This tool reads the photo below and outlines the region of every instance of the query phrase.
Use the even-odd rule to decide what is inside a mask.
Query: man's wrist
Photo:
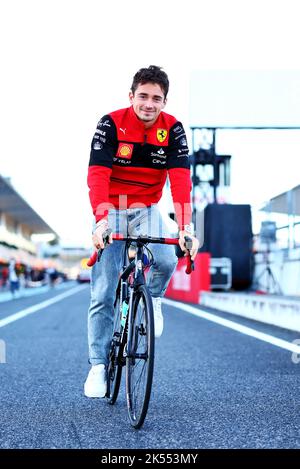
[[[106,219],[103,219],[99,220],[96,224],[95,228],[97,228],[101,226],[102,227],[106,227],[104,228],[108,227],[108,220]]]
[[[193,224],[187,224],[182,226],[181,225],[180,231],[184,231],[191,236],[195,235],[194,234],[194,231]]]
[[[108,223],[107,219],[102,219],[98,221],[94,226],[92,234],[94,234],[96,230],[100,227],[105,230],[108,228]]]

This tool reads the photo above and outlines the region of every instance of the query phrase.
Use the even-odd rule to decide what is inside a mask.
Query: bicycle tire
[[[123,342],[121,342],[122,336],[121,318],[120,305],[120,298],[118,294],[114,307],[114,324],[113,335],[109,355],[109,360],[107,372],[107,391],[106,396],[108,399],[108,403],[112,405],[116,402],[119,392],[123,365],[125,364],[125,360],[123,357],[124,343],[124,333],[123,336]]]
[[[134,294],[132,309],[132,314],[131,333],[131,350],[127,350],[126,365],[126,391],[128,414],[131,425],[136,429],[140,428],[143,424],[147,413],[151,395],[154,365],[154,324],[152,299],[148,289],[145,285],[141,285]],[[144,377],[142,382],[142,373]]]

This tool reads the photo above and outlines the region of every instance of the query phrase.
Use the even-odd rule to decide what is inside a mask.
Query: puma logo
[[[126,128],[124,129],[120,128],[120,132],[121,130],[124,134],[125,136]]]

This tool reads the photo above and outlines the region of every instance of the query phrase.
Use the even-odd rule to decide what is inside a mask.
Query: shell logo
[[[132,155],[133,151],[133,144],[121,143],[120,143],[118,148],[117,155],[118,157],[130,159]]]
[[[120,150],[120,155],[125,157],[129,155],[131,152],[131,148],[127,145],[123,145]]]

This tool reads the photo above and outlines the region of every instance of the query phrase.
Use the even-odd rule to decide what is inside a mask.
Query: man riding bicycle
[[[168,237],[169,233],[157,206],[168,175],[170,182],[171,190],[179,233],[179,245],[185,253],[185,236],[192,238],[191,259],[195,259],[199,245],[198,240],[192,235],[190,223],[191,219],[190,193],[191,185],[187,142],[182,124],[174,117],[162,111],[166,104],[169,85],[167,74],[159,67],[151,66],[141,69],[135,74],[129,95],[131,106],[106,115],[99,121],[92,141],[88,175],[89,195],[95,219],[93,242],[97,249],[105,247],[103,237],[109,227],[113,233],[133,236],[146,235],[154,237]],[[104,397],[106,393],[106,369],[113,326],[113,308],[119,273],[122,267],[124,243],[116,242],[112,243],[112,234],[100,260],[93,266],[91,282],[91,300],[88,315],[88,331],[89,361],[92,366],[84,386],[84,392],[87,397]],[[161,310],[161,301],[177,263],[174,246],[150,244],[151,250],[154,256],[154,262],[147,277],[147,282],[153,301],[155,337],[160,337],[163,330],[163,318]]]

